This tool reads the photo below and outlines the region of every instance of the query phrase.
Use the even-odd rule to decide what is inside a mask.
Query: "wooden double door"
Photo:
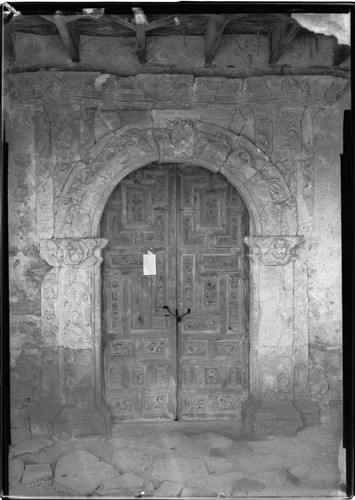
[[[248,229],[248,214],[243,201],[236,190],[223,176],[201,168],[178,164],[162,165],[155,163],[132,173],[119,183],[108,201],[101,221],[101,236],[110,240],[104,251],[103,272],[103,357],[105,396],[114,417],[123,420],[175,420],[224,418],[239,415],[243,401],[248,395],[249,377],[248,300],[248,267],[243,244],[243,237]],[[143,275],[143,255],[152,252],[156,265],[156,275]]]

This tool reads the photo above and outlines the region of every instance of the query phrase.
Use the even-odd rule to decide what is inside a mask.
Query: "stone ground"
[[[148,424],[124,424],[116,425],[110,438],[96,436],[62,441],[35,437],[10,448],[11,496],[78,496],[97,497],[101,496],[126,497],[143,495],[153,497],[221,497],[225,496],[246,497],[295,497],[346,496],[337,489],[339,478],[337,463],[340,433],[324,426],[310,427],[302,430],[292,437],[269,437],[263,440],[252,440],[233,428],[233,424],[224,422],[186,423],[173,422]]]

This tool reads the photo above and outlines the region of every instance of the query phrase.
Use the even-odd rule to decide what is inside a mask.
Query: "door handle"
[[[177,309],[175,309],[175,312],[169,308],[170,307],[166,305],[162,307],[168,311],[168,314],[163,315],[166,316],[173,316],[175,317],[177,322],[180,323],[182,319],[182,318],[191,313],[191,309],[189,307],[186,312],[181,315],[179,314]]]

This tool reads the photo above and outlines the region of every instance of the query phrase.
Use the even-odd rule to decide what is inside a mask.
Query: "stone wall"
[[[65,308],[58,312],[61,291],[58,276],[73,273],[89,286],[99,286],[99,249],[104,243],[96,242],[101,214],[109,194],[125,174],[152,161],[186,161],[224,173],[245,198],[252,220],[248,245],[256,265],[253,277],[262,288],[263,298],[277,316],[280,340],[289,334],[292,341],[274,340],[259,345],[267,358],[267,349],[281,349],[270,365],[261,363],[255,348],[255,366],[263,365],[252,378],[256,395],[267,399],[271,397],[310,398],[321,406],[323,422],[336,419],[341,399],[341,335],[340,155],[342,151],[342,114],[349,106],[349,87],[347,79],[330,76],[255,76],[247,78],[199,77],[189,74],[118,77],[106,74],[111,68],[105,58],[116,64],[120,61],[98,45],[94,49],[105,55],[102,62],[105,73],[46,71],[7,75],[6,121],[10,155],[9,171],[11,348],[13,427],[24,433],[43,431],[45,421],[61,403],[80,402],[80,394],[93,384],[92,399],[99,398],[100,386],[91,381],[88,371],[97,369],[96,359],[100,354],[100,303],[91,306],[96,315],[92,327],[94,340],[88,369],[84,366],[88,357],[77,344],[70,353],[71,346],[57,343],[65,328]],[[255,296],[251,328],[255,337],[263,330],[264,339],[273,334],[274,317],[261,303],[262,296]],[[22,42],[26,35],[18,37],[18,66],[38,69],[49,65],[43,61],[49,54]],[[97,259],[94,274],[80,267],[87,257],[85,247],[90,241]],[[78,239],[85,255],[71,254],[65,239]],[[270,253],[276,235],[285,247],[279,255]],[[188,134],[174,142],[171,133],[178,126]],[[41,37],[36,37],[31,44],[42,44]],[[265,193],[253,201],[253,193]],[[71,63],[66,60],[62,69],[68,69]],[[28,57],[29,49],[39,60]],[[266,289],[275,281],[274,292]],[[56,64],[61,68],[60,58],[55,55]]]

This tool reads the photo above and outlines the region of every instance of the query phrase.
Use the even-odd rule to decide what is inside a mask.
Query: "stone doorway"
[[[119,420],[182,420],[239,417],[243,403],[249,395],[249,342],[248,329],[249,275],[243,240],[249,229],[249,217],[245,204],[234,186],[222,175],[203,168],[184,164],[160,164],[155,162],[150,165],[133,172],[123,179],[112,193],[106,205],[101,222],[101,236],[109,241],[103,255],[102,275],[103,281],[103,345],[104,393],[113,417]],[[143,257],[148,251],[156,255],[156,275],[143,275]]]

